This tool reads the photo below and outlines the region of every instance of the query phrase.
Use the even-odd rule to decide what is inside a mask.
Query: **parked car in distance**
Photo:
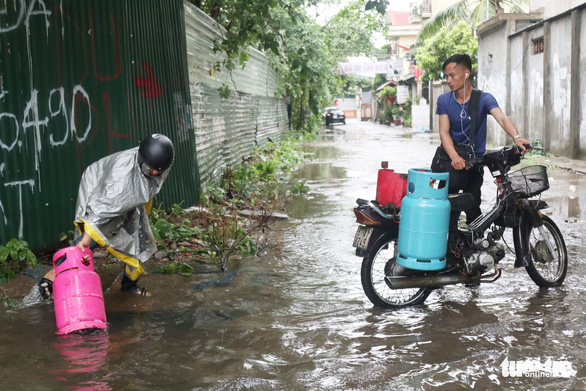
[[[328,126],[335,123],[340,123],[344,124],[346,123],[346,119],[344,111],[335,107],[329,107],[331,108],[326,108],[325,113],[325,120],[326,126]]]

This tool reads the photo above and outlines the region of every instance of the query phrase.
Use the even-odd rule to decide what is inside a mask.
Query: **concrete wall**
[[[437,98],[442,94],[451,90],[449,88],[447,82],[434,82],[431,87],[430,95],[431,117],[431,121],[432,128],[435,132],[439,132],[439,117],[436,113],[437,109]]]
[[[565,17],[560,19],[549,22],[545,25],[547,31],[549,23],[549,42],[554,45],[555,50],[548,50],[545,54],[545,61],[548,63],[549,75],[545,81],[546,85],[550,92],[550,97],[547,109],[552,115],[547,116],[546,130],[551,130],[550,135],[555,132],[554,137],[549,137],[546,131],[546,142],[550,149],[557,153],[562,153],[566,148],[570,138],[570,134],[571,86],[571,52],[572,48],[571,35],[571,22]],[[539,93],[538,88],[534,92]],[[545,76],[542,71],[541,77]],[[575,98],[580,99],[577,95]]]
[[[478,67],[484,69],[486,72],[479,73],[477,77],[477,88],[490,93],[495,97],[501,108],[505,113],[510,112],[510,103],[507,91],[507,74],[506,70],[507,58],[507,52],[506,47],[502,46],[502,42],[506,42],[506,31],[504,30],[494,30],[493,35],[489,40],[482,36],[479,40],[479,48],[483,46],[490,55],[482,56],[478,56]],[[523,55],[520,48],[514,48],[511,53]],[[517,81],[520,79],[513,74],[511,80]],[[489,125],[494,120],[490,116],[488,121]],[[501,140],[497,138],[494,142],[501,143]],[[513,73],[518,72],[518,69],[512,69]]]
[[[346,118],[360,118],[360,113],[359,109],[357,105],[357,101],[355,96],[349,97],[348,96],[344,98],[337,98],[339,102],[338,108],[344,111]]]
[[[543,17],[547,19],[553,17],[562,13],[563,12],[578,6],[585,2],[582,0],[554,0],[556,1],[548,0],[530,0],[530,9],[532,12],[540,10],[543,10]]]
[[[586,148],[586,109],[582,108],[578,119],[579,127],[579,136],[577,141],[579,146],[583,149]],[[581,81],[578,89],[578,95],[581,97],[586,97],[586,81],[582,81]],[[586,50],[580,50],[579,64],[586,64]],[[586,28],[581,28],[580,33],[580,42],[586,42]],[[586,13],[581,11],[581,15],[580,26],[586,26]],[[581,71],[579,77],[584,80],[583,70]]]
[[[570,11],[546,20],[538,21],[538,15],[530,14],[518,15],[508,14],[500,15],[479,26],[478,71],[478,88],[493,93],[505,113],[509,115],[523,136],[530,139],[541,139],[547,152],[574,158],[586,158],[586,83],[580,81],[586,77],[586,50],[582,49],[586,44],[586,3]],[[492,118],[488,123],[488,142],[497,145],[511,143],[510,139]],[[534,43],[543,40],[543,52],[534,52]]]

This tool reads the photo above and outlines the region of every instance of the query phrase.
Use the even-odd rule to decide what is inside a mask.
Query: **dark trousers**
[[[474,166],[470,169],[456,170],[450,165],[446,164],[437,165],[435,168],[432,164],[433,171],[438,172],[448,172],[450,176],[448,188],[448,194],[455,194],[461,192],[472,194],[473,202],[473,207],[465,211],[466,215],[467,224],[469,224],[482,214],[480,209],[481,199],[481,189],[483,182],[483,175],[484,173],[483,166]],[[456,231],[460,212],[451,213],[450,222],[450,231]]]
[[[465,211],[467,219],[467,223],[469,224],[481,215],[480,205],[481,203],[481,189],[483,182],[483,175],[484,173],[483,166],[475,166],[469,169],[469,174],[468,179],[465,185],[461,190],[465,193],[470,193],[473,197],[474,201],[474,205],[470,210]],[[449,192],[452,193],[452,192],[449,188]]]

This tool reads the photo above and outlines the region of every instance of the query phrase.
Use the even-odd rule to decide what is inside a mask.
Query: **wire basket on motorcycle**
[[[509,179],[511,183],[513,191],[516,193],[519,198],[528,198],[539,194],[549,189],[549,184],[546,167],[541,165],[534,165],[525,167],[514,172],[509,173]]]

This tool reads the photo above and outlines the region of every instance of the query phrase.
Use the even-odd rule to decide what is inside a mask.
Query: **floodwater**
[[[154,297],[144,298],[124,296],[113,289],[105,294],[109,330],[88,335],[57,336],[52,305],[46,304],[0,311],[0,390],[463,390],[586,390],[585,296],[586,254],[583,236],[586,217],[586,179],[563,169],[549,169],[553,188],[542,197],[551,205],[550,214],[565,235],[570,261],[566,283],[559,289],[539,290],[523,269],[514,269],[511,255],[502,261],[503,276],[494,283],[474,288],[454,286],[435,291],[422,306],[394,311],[374,308],[365,296],[360,283],[360,261],[351,245],[357,225],[352,211],[356,198],[374,199],[377,170],[384,159],[398,172],[407,172],[408,168],[428,167],[438,142],[424,134],[405,139],[400,129],[352,121],[324,132],[320,140],[306,147],[313,157],[294,174],[305,181],[310,193],[295,198],[288,212],[290,220],[276,224],[267,253],[242,261],[237,272],[225,279],[213,274],[206,285],[178,275],[151,275],[144,279]],[[557,369],[556,377],[511,375],[501,364],[531,362],[539,368]],[[490,203],[495,189],[487,173],[483,198]]]

